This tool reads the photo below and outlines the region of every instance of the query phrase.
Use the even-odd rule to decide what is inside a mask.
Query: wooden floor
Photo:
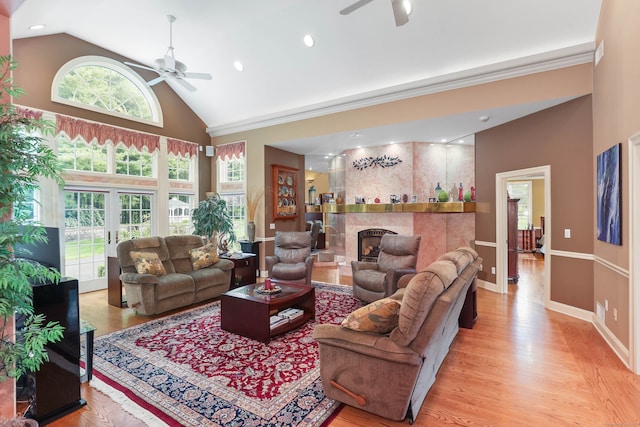
[[[520,279],[517,285],[509,285],[509,295],[499,295],[479,288],[478,295],[479,320],[473,330],[461,329],[446,358],[414,424],[423,426],[640,426],[640,378],[629,371],[611,351],[591,324],[546,310],[542,307],[542,260],[520,260]],[[122,426],[134,427],[146,425],[125,412],[114,402],[85,383],[82,387],[82,395],[88,402],[87,406],[51,424],[56,427]],[[97,335],[144,322],[148,317],[136,316],[128,309],[120,309],[106,305],[106,290],[81,295],[81,316],[98,328]],[[385,426],[408,425],[408,421],[394,422],[345,406],[330,426]],[[313,280],[350,284],[350,277],[339,277],[336,268],[314,268]]]

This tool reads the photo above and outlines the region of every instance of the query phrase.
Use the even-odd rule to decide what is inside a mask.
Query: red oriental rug
[[[337,323],[362,304],[352,296],[351,287],[314,283],[316,299],[316,319],[289,333],[276,337],[267,345],[220,329],[220,304],[216,302],[96,338],[94,352],[94,386],[100,389],[115,389],[120,403],[128,400],[154,416],[142,416],[151,425],[188,426],[321,426],[333,415],[340,404],[325,397],[319,375],[318,345],[312,337],[313,326],[320,323]]]

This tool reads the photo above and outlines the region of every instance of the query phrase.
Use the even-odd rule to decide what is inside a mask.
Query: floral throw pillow
[[[217,254],[217,248],[215,244],[211,243],[201,247],[195,248],[189,251],[192,264],[194,270],[196,270],[208,267],[218,262],[219,258]]]
[[[166,272],[161,260],[159,258],[157,254],[153,252],[147,252],[131,251],[130,255],[135,264],[136,270],[139,274],[150,274],[158,276],[162,276],[166,274]]]
[[[357,331],[374,332],[384,334],[391,332],[398,324],[399,313],[401,305],[399,301],[389,298],[385,298],[369,304],[351,313],[348,317],[344,319],[341,326]]]

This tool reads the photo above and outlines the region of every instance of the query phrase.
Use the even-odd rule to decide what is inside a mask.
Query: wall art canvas
[[[597,156],[597,239],[609,243],[617,245],[621,245],[621,236],[622,232],[621,217],[621,201],[620,168],[621,144],[617,144]]]

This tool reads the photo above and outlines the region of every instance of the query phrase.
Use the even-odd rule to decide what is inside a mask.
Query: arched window
[[[154,93],[140,76],[121,63],[106,57],[90,56],[83,56],[72,60],[63,65],[57,73],[53,81],[52,90],[52,101],[66,104],[119,117],[154,125],[162,126],[162,114],[158,100]]]

